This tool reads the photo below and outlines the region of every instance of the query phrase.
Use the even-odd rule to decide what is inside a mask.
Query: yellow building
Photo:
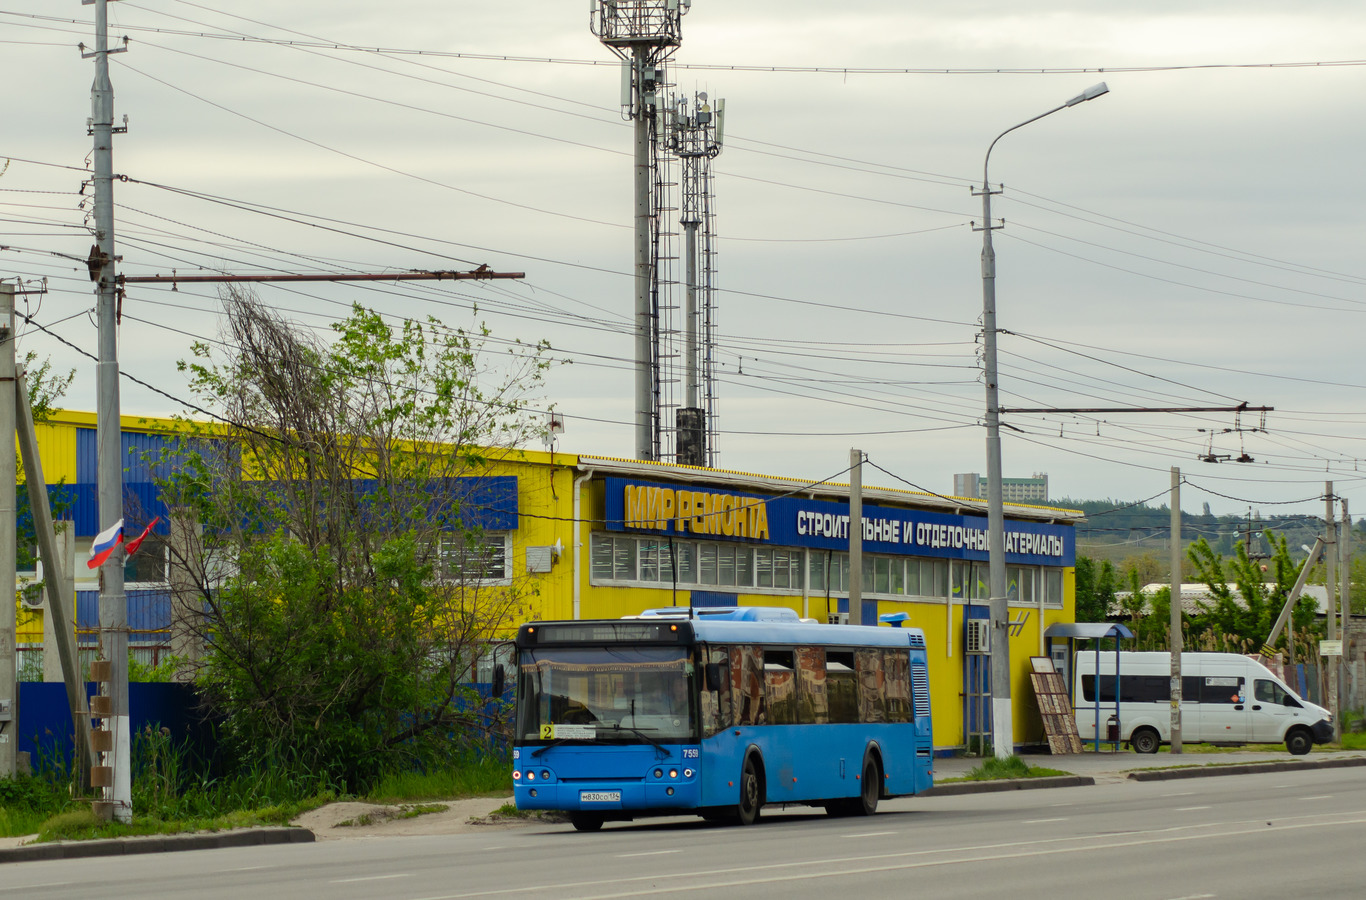
[[[782,605],[819,622],[848,619],[849,525],[847,486],[728,471],[535,450],[497,453],[485,472],[471,480],[467,512],[485,531],[484,578],[488,585],[526,585],[530,619],[614,618],[664,606]],[[935,746],[959,747],[990,726],[990,700],[979,706],[990,661],[972,644],[980,632],[968,622],[987,618],[987,551],[985,501],[866,486],[863,491],[863,622],[877,623],[879,616],[905,612],[907,626],[923,629],[929,649]],[[1075,511],[1007,504],[1006,519],[1015,744],[1041,742],[1044,735],[1028,677],[1031,657],[1048,655],[1043,631],[1051,624],[1074,621]],[[64,482],[72,500],[78,552],[78,593],[89,611],[77,620],[90,629],[94,587],[82,562],[97,527],[94,502],[94,416],[59,412],[40,434],[46,479]],[[128,575],[130,643],[145,650],[167,643],[165,554],[149,543]],[[145,462],[175,432],[174,422],[124,417],[128,527],[162,513],[151,468]]]

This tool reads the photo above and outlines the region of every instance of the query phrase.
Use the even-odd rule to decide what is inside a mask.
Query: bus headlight
[[[518,770],[514,770],[512,774],[513,781],[517,781],[521,779],[521,775],[522,773]]]
[[[678,769],[671,769],[669,772],[669,777],[672,779],[677,779],[678,775]]]
[[[684,779],[689,779],[693,777],[693,770],[689,768],[690,769],[684,769],[683,773]]]

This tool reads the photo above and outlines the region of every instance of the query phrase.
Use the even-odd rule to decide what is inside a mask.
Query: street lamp
[[[1108,86],[1103,82],[1093,86],[1059,106],[1005,130],[992,141],[985,156],[981,195],[983,202],[983,248],[982,253],[984,356],[986,391],[989,569],[990,614],[992,623],[991,670],[993,747],[996,758],[1006,758],[1013,754],[1013,719],[1011,706],[1009,640],[1009,619],[1006,572],[999,409],[995,288],[995,260],[991,234],[998,226],[992,226],[991,201],[992,191],[989,186],[988,169],[991,152],[999,140],[1007,134],[1059,111],[1108,93]]]

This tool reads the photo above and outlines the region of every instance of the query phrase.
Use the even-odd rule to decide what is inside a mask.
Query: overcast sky
[[[1362,148],[1366,143],[1366,5],[1335,0],[1200,2],[844,0],[694,0],[672,74],[678,89],[727,99],[726,149],[717,160],[719,464],[725,468],[815,480],[843,471],[855,446],[886,472],[866,472],[865,484],[950,492],[954,472],[985,471],[981,361],[980,201],[971,195],[992,138],[1104,79],[1111,93],[1013,132],[993,150],[990,180],[1006,185],[993,210],[1007,225],[996,234],[1003,407],[1275,406],[1271,414],[1007,414],[1002,438],[1006,476],[1048,472],[1053,496],[1134,501],[1165,493],[1173,465],[1186,474],[1183,509],[1322,515],[1326,479],[1366,515],[1359,458],[1366,457]],[[131,181],[115,185],[122,272],[464,268],[484,263],[528,278],[491,287],[262,287],[261,295],[304,326],[324,328],[354,300],[398,316],[436,316],[455,326],[486,320],[499,338],[548,339],[562,359],[539,403],[554,402],[567,419],[560,450],[619,456],[632,455],[631,128],[619,117],[619,72],[591,32],[584,0],[234,1],[231,15],[188,0],[123,0],[109,5],[113,34],[130,36],[130,52],[111,56],[117,115],[131,122],[115,144],[114,170],[136,180],[283,211],[273,217]],[[91,146],[85,127],[93,68],[75,46],[92,43],[92,8],[73,0],[8,0],[0,14],[5,129],[0,156],[15,158],[0,182],[0,276],[50,280],[48,295],[26,298],[30,314],[80,348],[97,349],[85,266],[50,254],[87,255],[91,242],[79,187]],[[189,397],[174,362],[221,326],[213,289],[130,289],[120,338],[123,369],[178,396]],[[94,408],[94,363],[30,328],[20,344],[78,372],[67,406]],[[124,380],[124,413],[169,415],[184,407]],[[363,48],[439,52],[424,56],[316,48],[317,39]]]

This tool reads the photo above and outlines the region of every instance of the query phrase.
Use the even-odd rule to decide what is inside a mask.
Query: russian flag
[[[87,563],[88,568],[95,569],[102,565],[123,541],[123,528],[124,520],[121,518],[109,528],[97,535],[91,547],[90,558]]]

